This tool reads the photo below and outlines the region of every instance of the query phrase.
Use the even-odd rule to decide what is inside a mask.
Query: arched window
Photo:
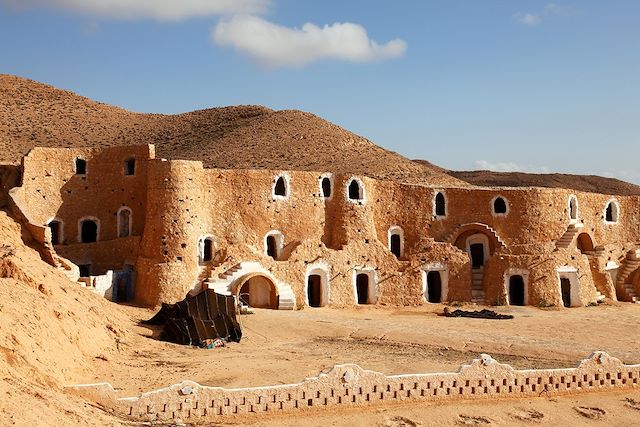
[[[98,241],[99,231],[99,221],[94,218],[87,218],[80,220],[79,225],[79,239],[81,243],[90,243]]]
[[[201,265],[212,260],[215,254],[215,244],[213,236],[207,236],[205,237],[201,237],[198,242],[198,254],[199,264]]]
[[[265,251],[267,255],[276,260],[280,257],[283,245],[284,237],[279,231],[270,231],[265,237]]]
[[[56,245],[63,243],[63,222],[58,219],[53,219],[47,224],[51,232],[51,244]]]
[[[124,175],[129,176],[135,175],[136,161],[133,157],[124,161]]]
[[[75,163],[75,174],[80,175],[85,175],[87,170],[87,161],[81,158],[76,158]]]
[[[391,226],[388,232],[388,248],[397,258],[401,258],[404,254],[404,234],[402,228],[398,226]]]
[[[351,200],[357,201],[361,201],[364,197],[363,190],[361,183],[356,179],[352,179],[349,184],[348,187],[348,198]]]
[[[506,215],[508,211],[508,205],[506,200],[502,197],[496,197],[493,201],[492,205],[494,214],[499,215]]]
[[[123,237],[129,237],[132,233],[132,212],[130,208],[126,207],[122,207],[118,210],[117,217],[118,237],[122,238]]]
[[[620,209],[618,204],[616,200],[612,200],[607,203],[605,210],[605,222],[612,223],[617,223],[619,220],[619,215]]]
[[[282,175],[276,177],[273,188],[273,197],[282,199],[288,197],[289,193],[288,184],[288,180],[286,176]]]
[[[323,198],[329,198],[331,197],[332,189],[331,180],[330,178],[325,176],[321,180],[321,194]]]
[[[569,215],[571,220],[577,220],[578,216],[578,204],[576,196],[572,195],[569,198]]]
[[[438,192],[435,197],[434,201],[435,207],[435,216],[438,217],[442,217],[446,216],[446,202],[444,194],[442,192]]]

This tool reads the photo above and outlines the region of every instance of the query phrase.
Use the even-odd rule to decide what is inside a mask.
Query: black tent
[[[203,340],[220,338],[225,340],[239,342],[242,336],[242,332],[238,321],[234,297],[217,294],[212,290],[206,290],[194,296],[188,296],[183,300],[174,304],[163,304],[159,312],[150,319],[142,323],[164,326],[159,339],[175,343],[189,345],[199,345]]]

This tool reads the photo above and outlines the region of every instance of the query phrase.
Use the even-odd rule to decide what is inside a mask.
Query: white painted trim
[[[277,230],[271,230],[265,235],[263,240],[264,248],[264,252],[268,257],[268,249],[267,240],[269,236],[274,236],[276,243],[276,260],[280,258],[284,245],[285,237],[283,233]]]
[[[97,227],[96,236],[96,242],[100,241],[101,233],[101,223],[99,218],[92,216],[84,216],[78,220],[77,225],[78,232],[77,236],[77,240],[79,243],[83,243],[82,240],[82,223],[85,221],[92,221],[96,222]]]
[[[523,278],[524,286],[524,304],[525,306],[529,305],[529,276],[530,272],[526,269],[510,268],[505,271],[504,276],[504,287],[506,298],[507,305],[510,305],[510,291],[509,293],[510,278],[514,276],[520,276]]]
[[[433,263],[427,264],[421,267],[422,273],[422,293],[424,302],[429,303],[428,298],[428,273],[432,271],[436,271],[440,273],[441,283],[441,303],[448,301],[448,292],[449,270],[448,266],[440,262]]]
[[[390,252],[391,250],[391,237],[394,235],[399,235],[400,239],[400,255],[398,258],[404,258],[404,248],[405,244],[404,231],[399,225],[394,225],[389,228],[388,233],[387,247]]]
[[[466,243],[466,250],[469,257],[471,264],[472,262],[471,249],[471,245],[476,244],[483,244],[483,255],[484,259],[482,264],[485,265],[490,256],[490,245],[488,236],[480,232],[477,233],[472,235],[467,238]]]
[[[63,244],[64,242],[64,225],[65,225],[63,220],[57,217],[52,217],[45,223],[46,227],[49,227],[49,224],[54,221],[59,223],[59,229],[58,244]]]
[[[560,302],[563,307],[564,303],[562,300],[562,294],[561,279],[565,278],[570,281],[570,297],[571,307],[578,307],[582,306],[581,298],[581,294],[580,283],[578,273],[578,269],[574,267],[570,266],[561,266],[556,269],[557,273],[557,277],[558,289],[560,297]]]
[[[577,222],[579,217],[579,205],[577,196],[573,194],[571,194],[568,199],[568,213],[570,221],[573,221]],[[575,202],[575,217],[571,215],[572,209],[572,202]]]
[[[367,200],[365,187],[363,181],[359,177],[353,176],[346,181],[346,183],[344,187],[346,200],[351,203],[365,205]],[[360,199],[351,199],[349,196],[349,187],[352,181],[356,181],[359,186],[359,193]]]
[[[328,201],[333,199],[335,193],[334,176],[332,173],[325,173],[320,176],[318,180],[319,192],[319,196],[320,198]],[[328,197],[324,197],[323,192],[322,183],[325,178],[328,178],[330,182],[330,196]]]
[[[331,293],[330,288],[330,284],[331,266],[327,263],[321,260],[320,262],[309,265],[305,274],[304,289],[305,304],[310,307],[308,292],[308,280],[310,275],[319,275],[321,279],[321,287],[322,291],[321,296],[321,302],[320,307],[324,307],[329,305]]]
[[[614,198],[607,201],[604,207],[603,214],[603,219],[604,223],[609,225],[616,224],[620,223],[621,212],[619,202]],[[612,211],[613,217],[613,221],[607,221],[606,212],[610,203],[613,207]]]
[[[369,277],[368,284],[369,284],[368,291],[368,295],[367,304],[375,305],[377,301],[377,273],[374,268],[370,267],[358,267],[353,269],[352,279],[354,302],[355,305],[359,305],[358,303],[357,286],[357,276],[360,274],[364,274]]]
[[[510,205],[509,201],[505,196],[501,195],[497,195],[491,199],[490,205],[492,216],[497,217],[505,217],[509,215],[510,211]],[[498,198],[499,200],[499,198],[503,199],[505,203],[506,208],[506,212],[504,213],[497,213],[495,210],[495,203]]]
[[[117,238],[126,237],[128,237],[132,235],[132,230],[133,214],[131,209],[127,206],[122,206],[118,209],[117,214],[117,227],[116,234]],[[127,236],[120,236],[121,222],[121,218],[120,214],[124,211],[128,211],[129,213],[129,217],[128,232]]]
[[[196,257],[198,266],[201,266],[205,264],[204,257],[204,244],[205,240],[211,240],[212,244],[212,260],[215,256],[217,249],[215,236],[209,234],[200,236],[197,242],[196,253]]]
[[[272,185],[272,198],[275,202],[275,200],[285,200],[289,198],[291,194],[291,179],[290,175],[286,172],[282,172],[274,177]],[[279,178],[283,178],[285,187],[285,195],[283,196],[275,194],[275,190],[277,182],[278,182]]]

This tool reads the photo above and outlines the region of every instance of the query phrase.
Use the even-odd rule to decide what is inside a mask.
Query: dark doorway
[[[92,220],[84,220],[81,224],[81,242],[86,243],[97,242],[97,235],[98,227],[96,222]]]
[[[213,243],[212,239],[205,239],[203,245],[203,260],[204,262],[211,261],[213,256]]]
[[[613,203],[609,203],[606,208],[606,221],[609,222],[614,222],[614,214]]]
[[[321,182],[322,196],[325,198],[329,198],[331,195],[331,190],[332,192],[331,185],[331,181],[328,177],[324,177]]]
[[[399,234],[392,234],[390,238],[390,249],[393,254],[398,258],[402,257],[401,256],[401,238]]]
[[[276,196],[286,196],[286,185],[285,181],[283,177],[278,177],[276,181],[274,192]]]
[[[435,210],[436,216],[445,216],[446,214],[446,204],[444,195],[442,193],[438,193],[435,198]]]
[[[135,159],[128,159],[125,161],[124,168],[124,174],[128,176],[136,175],[135,174],[135,167],[136,163]]]
[[[564,307],[571,307],[571,283],[569,279],[567,278],[562,278],[560,279],[561,285],[561,291],[563,303]]]
[[[515,275],[510,277],[509,284],[509,304],[517,306],[525,306],[525,290],[524,281],[523,277],[519,275]]]
[[[133,266],[125,266],[125,269],[120,271],[115,272],[114,281],[115,285],[113,291],[112,298],[114,302],[127,302],[133,300],[134,295],[133,282]]]
[[[267,246],[267,255],[273,258],[274,260],[277,259],[277,244],[275,236],[271,235],[270,234],[267,238],[266,242]]]
[[[321,275],[313,274],[308,277],[307,291],[309,306],[312,307],[322,307],[322,284]]]
[[[369,275],[361,273],[357,275],[356,280],[357,304],[368,304],[369,300]]]
[[[507,207],[506,202],[503,198],[499,197],[495,199],[494,204],[494,212],[497,214],[506,214],[507,210]]]
[[[80,277],[90,277],[91,273],[91,265],[89,264],[80,264],[82,265],[78,265],[79,269],[79,273]]]
[[[480,243],[470,244],[470,253],[472,264],[472,268],[478,268],[484,265],[485,256],[484,249],[484,245]]]
[[[355,179],[351,181],[349,185],[348,190],[349,199],[354,200],[359,200],[363,197],[361,197],[360,186],[358,182]]]
[[[51,221],[48,225],[51,231],[51,242],[54,246],[55,245],[59,244],[61,241],[60,234],[61,236],[61,224],[59,221],[55,220]]]
[[[427,301],[431,303],[441,303],[442,287],[441,275],[439,271],[429,271],[427,275]]]
[[[87,164],[86,160],[79,158],[77,158],[75,162],[75,173],[78,175],[84,175],[86,174]]]

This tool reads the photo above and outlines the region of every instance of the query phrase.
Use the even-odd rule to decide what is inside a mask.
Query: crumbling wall
[[[20,184],[20,167],[16,165],[8,164],[0,164],[0,208],[6,207],[8,203],[9,191]]]
[[[220,422],[227,417],[251,416],[357,407],[372,407],[388,404],[414,404],[418,402],[445,402],[461,400],[491,400],[509,398],[530,398],[542,395],[551,396],[636,389],[640,380],[640,365],[624,365],[621,361],[602,352],[595,352],[573,369],[514,370],[511,366],[499,363],[487,355],[482,355],[455,373],[414,374],[390,376],[363,369],[356,365],[338,365],[314,378],[309,378],[300,383],[266,387],[231,389],[202,386],[189,380],[163,389],[145,393],[138,397],[118,398],[112,386],[107,383],[66,387],[65,391],[85,398],[121,415],[137,421],[162,422],[180,420],[190,422],[212,420]]]

